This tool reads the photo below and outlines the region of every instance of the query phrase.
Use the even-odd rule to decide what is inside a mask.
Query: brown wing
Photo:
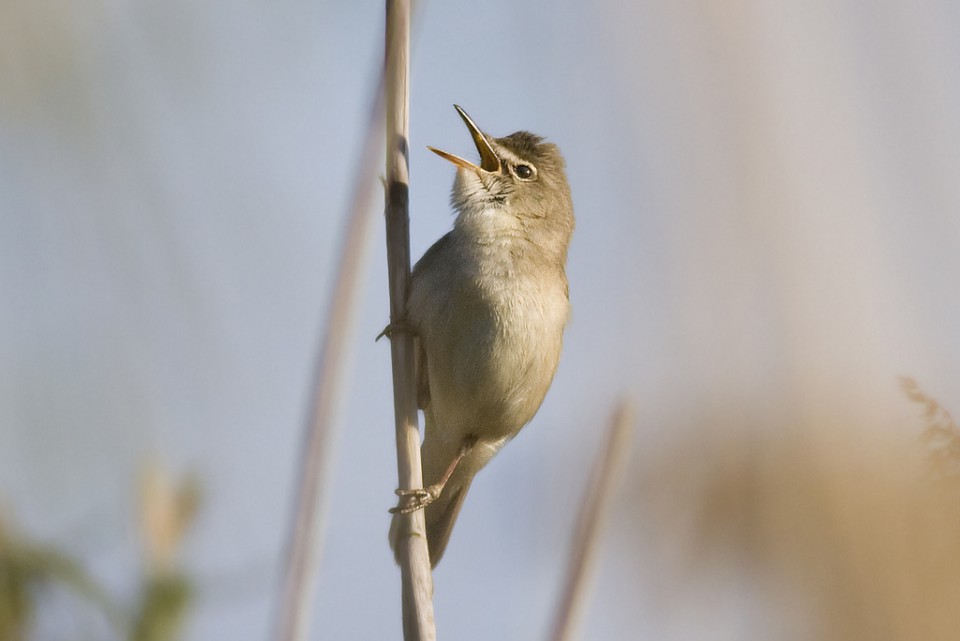
[[[427,356],[421,339],[416,338],[414,347],[415,361],[415,367],[417,379],[417,401],[419,409],[425,409],[428,405],[430,401],[430,395]]]
[[[443,256],[451,244],[451,233],[448,232],[430,247],[413,267],[411,278],[413,283],[424,277],[425,273],[443,269]],[[415,366],[417,374],[417,395],[418,405],[422,410],[429,405],[430,399],[428,368],[426,352],[421,339],[418,336],[415,340]]]

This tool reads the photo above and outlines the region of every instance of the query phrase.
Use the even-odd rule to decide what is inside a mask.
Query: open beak
[[[460,157],[432,147],[427,148],[447,160],[458,166],[479,174],[481,170],[488,172],[499,172],[501,168],[501,163],[487,138],[461,107],[454,105],[470,132],[481,158],[481,164],[478,166]]]

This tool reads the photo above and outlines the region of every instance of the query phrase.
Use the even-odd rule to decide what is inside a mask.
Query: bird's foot
[[[394,321],[396,322],[391,322],[375,337],[375,343],[385,336],[391,338],[398,333],[405,332],[410,334],[416,336],[416,332],[412,325],[405,321]]]
[[[395,494],[400,497],[397,507],[390,508],[389,512],[393,514],[408,514],[424,508],[433,503],[439,497],[444,485],[437,483],[426,488],[408,489],[396,489]]]

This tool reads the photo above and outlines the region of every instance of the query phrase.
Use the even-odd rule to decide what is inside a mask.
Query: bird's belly
[[[511,296],[492,300],[478,300],[455,311],[444,329],[442,339],[426,344],[429,369],[431,404],[446,438],[456,439],[472,436],[487,440],[510,438],[532,419],[542,403],[556,370],[567,312],[566,291],[560,296],[525,296],[522,291]]]

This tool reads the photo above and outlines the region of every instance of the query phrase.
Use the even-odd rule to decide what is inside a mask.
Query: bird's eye
[[[534,172],[532,168],[528,165],[524,164],[519,164],[515,166],[514,171],[517,177],[521,179],[528,179],[532,177]]]

